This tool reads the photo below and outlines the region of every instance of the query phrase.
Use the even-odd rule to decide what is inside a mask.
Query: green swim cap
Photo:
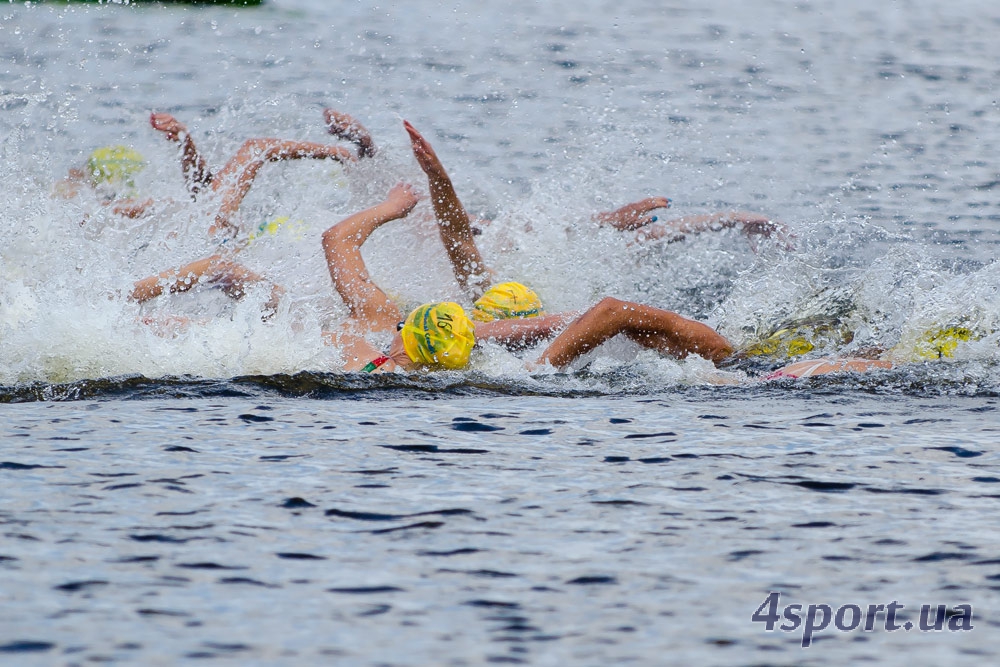
[[[145,167],[145,161],[141,154],[128,146],[119,145],[99,148],[93,151],[89,157],[86,164],[87,172],[92,184],[96,186],[103,183],[133,185],[132,177]]]

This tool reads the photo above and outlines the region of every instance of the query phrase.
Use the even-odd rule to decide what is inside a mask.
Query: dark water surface
[[[323,400],[274,396],[27,403],[4,407],[0,562],[2,653],[11,664],[82,664],[97,660],[164,665],[195,657],[226,658],[236,664],[480,664],[487,661],[540,664],[836,664],[860,660],[923,664],[994,658],[1000,564],[995,520],[1000,494],[996,398],[876,397],[855,391],[691,390],[646,396],[574,397],[350,394]],[[783,603],[821,604],[973,604],[976,629],[963,633],[822,632],[813,648],[800,649],[801,633],[769,633],[749,618],[770,590],[781,590]]]

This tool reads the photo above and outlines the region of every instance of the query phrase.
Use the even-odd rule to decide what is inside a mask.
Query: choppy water
[[[196,655],[245,664],[478,664],[489,661],[540,664],[832,664],[855,660],[916,664],[995,659],[998,367],[998,77],[1000,12],[989,2],[792,4],[527,3],[378,6],[314,1],[271,2],[257,9],[16,3],[0,7],[0,278],[0,393],[4,446],[0,459],[0,661],[12,664],[173,663]],[[715,372],[697,359],[681,363],[611,345],[579,372],[529,374],[511,355],[487,349],[467,373],[369,378],[331,374],[338,352],[321,344],[318,330],[345,315],[330,286],[317,241],[323,228],[381,196],[399,178],[420,182],[401,128],[407,117],[432,139],[469,208],[497,219],[479,240],[498,271],[533,284],[552,310],[581,307],[606,294],[648,302],[704,319],[743,345],[788,318],[838,314],[855,333],[832,352],[911,342],[927,329],[961,322],[982,332],[948,359],[862,376],[766,384],[753,379],[779,362],[768,360]],[[187,204],[173,150],[147,126],[149,111],[169,111],[186,123],[216,168],[250,135],[326,140],[320,112],[326,105],[352,112],[372,130],[383,154],[350,174],[325,164],[269,165],[242,209],[246,225],[285,214],[301,224],[244,252],[247,264],[276,278],[290,295],[272,323],[259,321],[260,294],[171,339],[151,332],[121,295],[136,278],[207,253],[210,203]],[[919,604],[973,604],[976,628],[964,633],[823,632],[812,648],[800,649],[801,633],[766,632],[749,618],[770,590],[782,590],[784,604],[906,604],[910,620]],[[787,223],[797,238],[794,252],[766,242],[754,250],[734,231],[642,247],[587,222],[588,213],[652,194],[669,195],[678,215],[733,207],[763,212]],[[173,200],[142,224],[94,213],[92,200],[53,201],[50,186],[97,145],[134,144],[151,162],[136,183],[140,191]],[[373,276],[405,302],[457,295],[430,226],[414,221],[381,233],[366,250]],[[166,300],[146,313],[212,314],[221,301],[207,293]]]

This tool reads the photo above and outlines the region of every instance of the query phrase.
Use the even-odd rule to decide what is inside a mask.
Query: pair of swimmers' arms
[[[194,197],[206,186],[220,201],[209,231],[210,236],[235,237],[239,229],[234,220],[242,202],[250,190],[262,167],[267,163],[295,159],[330,159],[347,164],[356,160],[354,152],[343,147],[303,141],[257,138],[244,141],[236,152],[217,173],[212,174],[184,125],[168,113],[153,113],[150,118],[151,127],[163,133],[169,141],[181,143],[182,170],[188,190]],[[226,294],[236,299],[243,298],[251,284],[269,282],[263,275],[252,271],[234,261],[233,254],[239,250],[238,246],[231,246],[229,250],[136,281],[130,296],[132,300],[142,303],[166,293],[184,292],[203,282],[221,287]],[[271,282],[270,297],[265,306],[264,319],[273,315],[284,290]]]
[[[208,230],[211,235],[221,232],[234,236],[239,230],[233,219],[261,168],[270,162],[300,159],[330,159],[343,163],[356,161],[355,153],[343,147],[313,142],[267,138],[255,138],[244,141],[236,152],[217,173],[213,173],[198,150],[186,127],[169,113],[153,113],[150,117],[151,126],[164,134],[166,139],[180,144],[182,173],[188,190],[195,198],[206,186],[221,200],[213,223]]]
[[[156,130],[161,132],[168,141],[180,144],[182,173],[188,190],[194,198],[215,180],[215,176],[209,167],[205,158],[200,152],[186,126],[169,113],[155,112],[150,115],[150,124]],[[354,144],[357,158],[372,157],[375,153],[374,144],[370,135],[363,126],[350,116],[331,109],[325,109],[323,113],[327,131],[332,135]]]

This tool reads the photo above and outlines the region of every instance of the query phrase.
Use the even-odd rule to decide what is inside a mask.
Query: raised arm
[[[396,325],[402,318],[400,310],[371,279],[361,254],[361,247],[373,232],[387,222],[405,217],[419,201],[411,186],[400,184],[391,189],[385,201],[349,217],[326,230],[322,237],[322,243],[331,278],[336,290],[349,308],[351,318],[365,329],[372,331],[394,330]]]
[[[206,186],[212,182],[213,176],[205,160],[198,150],[193,139],[185,126],[170,114],[165,112],[157,113],[153,112],[150,117],[150,123],[153,129],[162,132],[167,140],[181,145],[181,161],[182,171],[186,187],[193,198]]]
[[[549,363],[556,367],[564,367],[586,353],[617,335],[624,335],[642,346],[682,358],[693,352],[718,363],[732,354],[733,348],[725,338],[706,325],[683,317],[673,312],[607,297],[594,306],[574,321],[548,346],[539,359],[540,363]]]
[[[261,167],[268,162],[297,159],[330,159],[345,163],[355,161],[354,156],[345,148],[317,143],[264,138],[248,140],[241,145],[237,152],[216,175],[211,184],[212,189],[218,194],[221,200],[214,224],[209,230],[211,234],[221,231],[235,233],[237,229],[232,220],[249,190]]]
[[[328,132],[332,135],[355,144],[359,158],[373,157],[377,151],[370,133],[362,124],[349,114],[335,110],[327,107],[323,112],[325,122]]]
[[[408,122],[404,120],[404,126],[410,137],[414,156],[428,178],[429,192],[442,241],[458,283],[475,298],[479,298],[492,278],[475,243],[469,217],[464,208],[443,165],[426,139]]]

